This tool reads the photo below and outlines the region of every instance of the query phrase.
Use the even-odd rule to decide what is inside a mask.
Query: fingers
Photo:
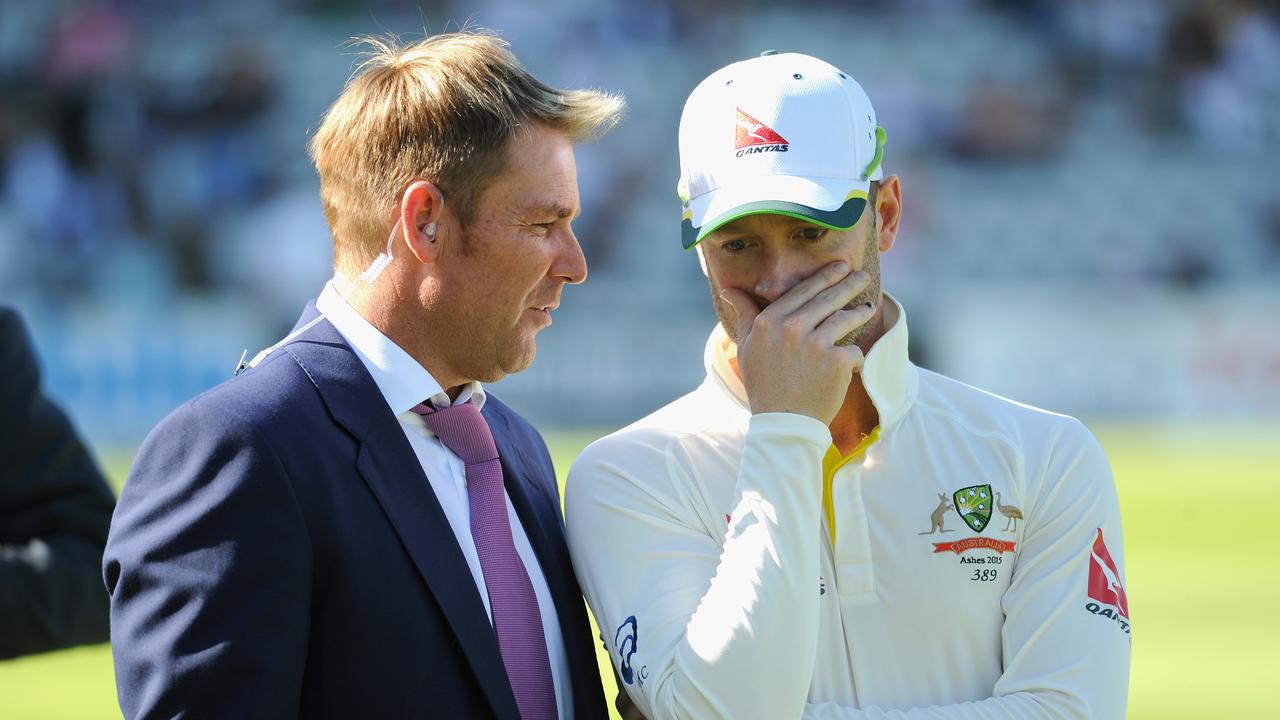
[[[828,345],[840,345],[842,340],[862,326],[873,316],[874,310],[871,303],[867,302],[852,308],[838,310],[832,313],[823,321],[819,324],[815,331],[816,340]]]
[[[735,322],[738,341],[742,343],[749,335],[756,317],[760,312],[758,305],[748,294],[740,290],[732,288],[726,288],[720,291],[720,296],[724,303],[733,309],[736,316]]]
[[[833,285],[817,293],[792,314],[792,319],[806,328],[813,328],[818,326],[836,313],[844,310],[870,282],[870,276],[861,270],[849,274]]]
[[[837,347],[837,350],[843,353],[846,360],[849,364],[850,371],[855,373],[863,370],[865,359],[864,353],[857,345],[850,344],[850,345]]]
[[[737,315],[739,367],[753,413],[782,412],[803,414],[828,424],[839,410],[855,372],[863,367],[864,357],[856,345],[842,346],[837,343],[871,318],[872,309],[864,305],[845,309],[869,283],[869,275],[862,271],[850,273],[848,263],[834,262],[802,280],[761,311],[751,294],[735,289],[721,291],[722,302],[734,308]]]
[[[841,260],[829,264],[808,277],[797,283],[769,306],[769,311],[780,316],[789,316],[809,301],[816,295],[847,277],[849,273],[849,265]]]

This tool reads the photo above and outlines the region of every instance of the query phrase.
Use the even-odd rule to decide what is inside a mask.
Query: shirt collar
[[[863,383],[878,413],[882,432],[893,426],[903,417],[915,398],[918,382],[915,368],[908,358],[908,334],[905,309],[885,292],[884,320],[887,328],[885,333],[876,341],[867,355],[861,372]],[[736,347],[721,326],[717,325],[708,340],[704,354],[704,362],[709,377],[714,378],[719,388],[730,396],[743,408],[749,410],[746,391],[734,367],[736,363]]]
[[[438,409],[452,405],[446,392],[431,374],[406,352],[360,315],[338,292],[333,282],[328,281],[316,302],[317,308],[344,338],[369,372],[393,413],[399,415],[424,402],[428,402]],[[480,383],[474,381],[465,385],[455,402],[461,404],[471,399],[481,409],[487,396]]]

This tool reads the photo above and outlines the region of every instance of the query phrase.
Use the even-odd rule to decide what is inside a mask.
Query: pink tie
[[[538,603],[527,571],[514,545],[503,486],[503,475],[492,434],[479,409],[470,401],[439,410],[422,403],[413,408],[442,443],[464,462],[469,497],[471,534],[476,547],[489,597],[493,620],[507,674],[523,720],[555,720],[558,716],[548,652]]]

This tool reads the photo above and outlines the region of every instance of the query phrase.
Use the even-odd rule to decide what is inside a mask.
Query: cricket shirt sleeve
[[[566,488],[566,531],[576,571],[626,692],[649,720],[680,718],[799,718],[809,692],[816,653],[819,599],[811,581],[819,572],[820,551],[821,459],[831,441],[828,428],[818,420],[795,414],[767,413],[751,417],[729,507],[717,510],[720,524],[707,522],[701,474],[722,473],[721,482],[734,483],[733,470],[711,462],[707,442],[649,429],[628,430],[592,445],[573,465]]]
[[[1109,464],[1098,441],[1079,422],[1065,418],[1053,428],[1043,450],[1024,456],[1031,503],[1010,586],[1001,599],[1005,616],[1002,633],[1003,673],[994,686],[992,698],[945,706],[889,710],[872,707],[853,710],[829,704],[807,705],[804,717],[810,720],[921,720],[1035,718],[1119,719],[1125,716],[1131,649],[1129,604],[1124,588],[1124,567],[1119,504]]]

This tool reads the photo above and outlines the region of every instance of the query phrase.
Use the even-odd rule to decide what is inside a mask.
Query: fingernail
[[[844,273],[848,271],[849,267],[844,261],[839,261],[834,263],[832,267],[837,272]]]

